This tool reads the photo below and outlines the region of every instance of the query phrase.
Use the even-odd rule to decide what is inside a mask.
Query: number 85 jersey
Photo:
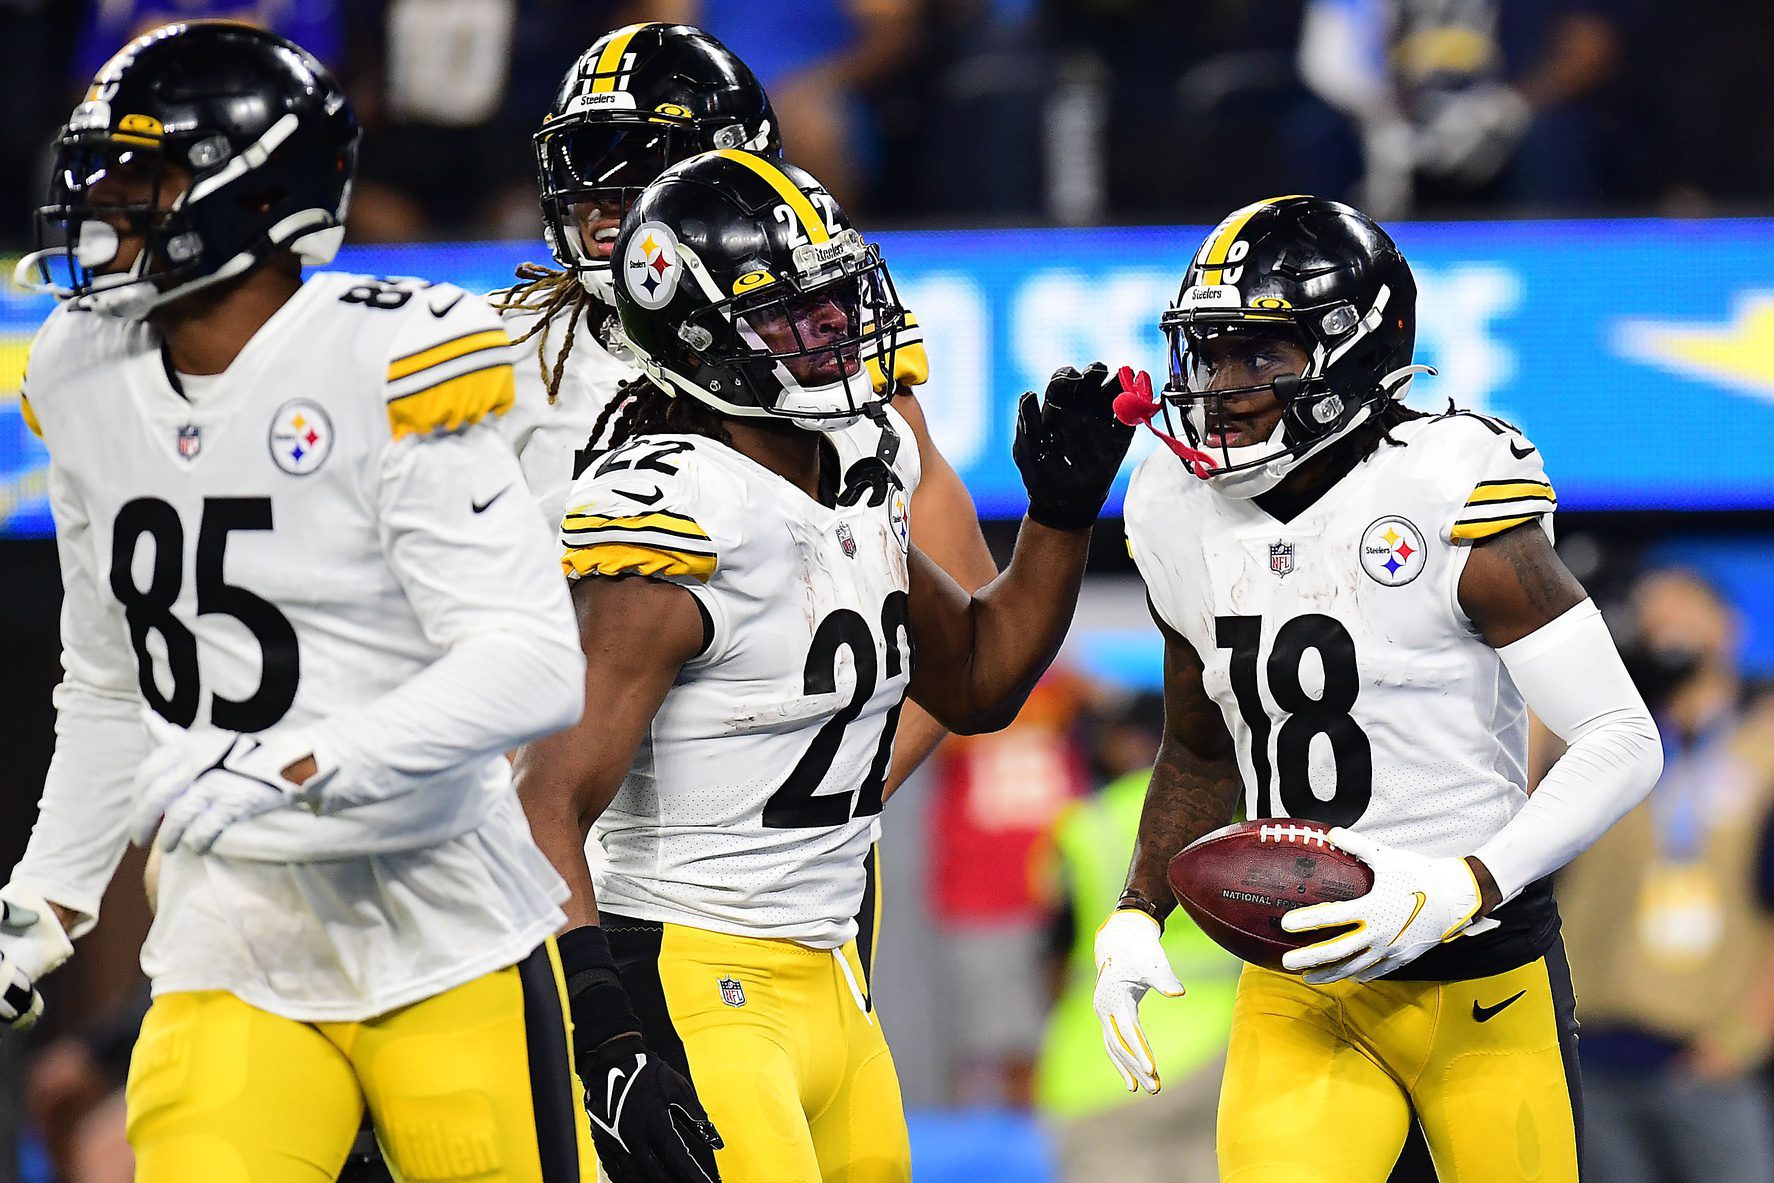
[[[1124,507],[1130,548],[1157,614],[1197,651],[1206,692],[1219,707],[1235,744],[1248,818],[1296,817],[1349,828],[1427,856],[1465,855],[1496,833],[1525,804],[1527,719],[1523,701],[1498,656],[1460,609],[1457,586],[1473,541],[1538,521],[1548,529],[1556,502],[1536,449],[1507,423],[1467,413],[1409,420],[1292,521],[1280,522],[1253,502],[1218,495],[1165,449],[1155,452],[1136,469]],[[1548,940],[1557,923],[1548,888],[1537,884],[1497,914],[1509,932],[1465,939],[1434,951],[1410,967],[1411,977],[1472,976],[1445,963],[1501,946],[1504,961]]]
[[[907,609],[908,504],[919,476],[917,447],[905,422],[888,410],[891,433],[869,420],[824,436],[842,479],[832,505],[813,500],[791,483],[714,439],[676,435],[643,436],[607,454],[573,486],[563,526],[564,565],[573,579],[640,574],[680,584],[692,594],[705,617],[706,648],[683,668],[656,714],[621,787],[593,830],[606,858],[596,882],[599,905],[617,913],[744,936],[790,939],[813,947],[837,947],[853,937],[864,888],[864,858],[875,839],[896,722],[911,677]]]
[[[485,304],[453,287],[323,272],[309,277],[253,336],[224,374],[183,382],[173,374],[154,328],[61,306],[45,322],[30,355],[24,414],[52,452],[50,484],[64,574],[64,683],[57,703],[134,717],[142,701],[176,726],[246,732],[298,730],[363,775],[368,804],[323,817],[287,809],[229,828],[216,852],[234,857],[297,860],[419,848],[469,831],[510,789],[503,759],[467,740],[418,752],[419,734],[371,735],[404,701],[385,697],[437,662],[458,638],[485,627],[484,605],[564,626],[566,604],[515,463],[491,427],[476,426],[510,405],[509,340]]]

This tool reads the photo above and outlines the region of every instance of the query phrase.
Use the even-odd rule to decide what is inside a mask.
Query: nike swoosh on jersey
[[[1523,990],[1499,1003],[1489,1007],[1482,1006],[1474,999],[1472,1010],[1473,1019],[1480,1024],[1486,1022],[1524,996],[1527,991]]]
[[[1512,440],[1508,446],[1513,456],[1519,459],[1524,458],[1532,454],[1537,450],[1534,446],[1530,445],[1524,450],[1519,450]]]
[[[649,506],[657,503],[663,499],[663,491],[656,489],[646,495],[625,490],[616,489],[612,492]]]
[[[508,485],[500,490],[484,502],[471,502],[472,512],[477,515],[482,513],[503,496],[512,486]]]
[[[455,299],[441,309],[427,304],[428,311],[436,318],[441,319],[447,316],[465,297],[467,293],[460,293]]]

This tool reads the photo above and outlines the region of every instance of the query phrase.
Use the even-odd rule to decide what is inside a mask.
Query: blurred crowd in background
[[[1688,214],[1764,209],[1774,188],[1774,138],[1748,132],[1774,123],[1774,91],[1761,84],[1762,59],[1774,38],[1774,5],[1752,0],[1187,0],[80,0],[0,0],[0,44],[8,47],[0,92],[9,115],[0,131],[0,247],[23,245],[48,165],[47,143],[89,77],[135,31],[182,16],[239,16],[270,25],[313,50],[343,77],[367,128],[351,231],[358,241],[535,237],[530,138],[568,65],[600,33],[630,20],[683,20],[705,26],[751,65],[776,101],[790,155],[878,224],[1207,221],[1248,200],[1296,188],[1355,201],[1378,217],[1625,211]]]
[[[134,32],[182,16],[236,16],[268,24],[312,49],[343,76],[367,128],[349,232],[359,242],[539,237],[530,138],[567,66],[603,31],[631,20],[681,20],[705,26],[754,67],[781,116],[788,153],[878,226],[1207,221],[1250,199],[1297,189],[1353,200],[1381,218],[1629,213],[1729,214],[1774,208],[1774,89],[1762,83],[1774,12],[1761,0],[1075,0],[1,0],[0,251],[28,244],[54,132],[94,71]],[[1061,1179],[1138,1183],[1212,1178],[1213,1111],[1238,965],[1179,916],[1165,940],[1189,996],[1148,1005],[1148,1031],[1166,1073],[1163,1095],[1129,1100],[1104,1058],[1090,1000],[1092,934],[1120,887],[1163,718],[1155,687],[1054,672],[1011,730],[945,745],[919,785],[927,972],[944,1004],[925,1019],[945,1049],[936,1101],[1038,1112]],[[1605,1183],[1774,1183],[1774,1121],[1766,1077],[1774,1020],[1774,703],[1737,670],[1745,623],[1728,600],[1692,571],[1613,568],[1580,539],[1565,555],[1608,610],[1665,733],[1669,769],[1657,794],[1569,870],[1561,894],[1583,1016],[1592,1177]],[[58,1013],[32,1046],[21,1101],[6,1092],[20,1041],[0,1041],[0,1117],[26,1117],[35,1179],[115,1183],[131,1178],[119,1091],[145,995],[128,974],[84,988],[86,1007]],[[122,890],[111,923],[113,965],[129,964],[146,912]],[[0,1119],[0,1183],[13,1177],[12,1121]]]

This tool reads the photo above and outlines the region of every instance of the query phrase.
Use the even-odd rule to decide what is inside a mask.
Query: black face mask
[[[1622,650],[1622,657],[1629,675],[1650,709],[1654,712],[1666,706],[1678,691],[1697,675],[1704,657],[1699,651],[1677,646],[1653,646],[1641,637]]]

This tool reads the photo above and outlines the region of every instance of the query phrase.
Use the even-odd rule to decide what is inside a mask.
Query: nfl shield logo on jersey
[[[1277,541],[1269,544],[1269,566],[1271,571],[1279,577],[1285,577],[1294,570],[1294,543],[1290,541]]]
[[[732,978],[724,977],[717,980],[722,1000],[726,1005],[737,1008],[746,1005],[746,996],[741,982]]]
[[[194,458],[201,452],[201,429],[195,425],[185,425],[178,429],[176,444],[178,453],[182,458],[189,460]]]
[[[836,529],[836,536],[846,557],[853,559],[856,555],[857,549],[853,534],[847,523],[839,523]]]

